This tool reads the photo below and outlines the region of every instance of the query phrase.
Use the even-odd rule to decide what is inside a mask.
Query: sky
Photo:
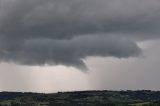
[[[11,91],[34,92],[49,92],[81,90],[139,90],[143,89],[156,90],[160,90],[159,79],[160,71],[160,56],[159,58],[160,50],[160,29],[160,0],[97,0],[43,0],[0,0],[0,91]]]

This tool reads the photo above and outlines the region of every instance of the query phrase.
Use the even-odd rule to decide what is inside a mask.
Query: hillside
[[[106,91],[86,91],[66,92],[61,92],[49,94],[35,93],[30,93],[10,92],[1,92],[0,95],[0,106],[160,106],[160,91],[151,91],[147,90],[135,91],[129,91],[131,90],[125,91],[110,91],[104,90]]]

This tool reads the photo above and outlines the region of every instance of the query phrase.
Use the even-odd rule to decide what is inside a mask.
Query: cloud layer
[[[84,59],[90,56],[112,56],[120,58],[125,58],[133,56],[137,56],[141,53],[141,49],[138,47],[137,42],[153,39],[159,38],[160,16],[160,1],[158,0],[114,0],[46,0],[0,0],[0,61],[14,62],[19,64],[32,65],[42,65],[46,64],[53,65],[62,64],[68,66],[73,66],[82,69],[87,69],[82,59]]]

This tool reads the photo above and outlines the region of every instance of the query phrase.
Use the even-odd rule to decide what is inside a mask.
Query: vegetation
[[[0,106],[160,106],[160,91],[153,91],[145,90],[137,91],[133,91],[127,90],[129,91],[87,91],[67,92],[61,92],[50,94],[29,93],[11,92],[1,92],[0,95]]]

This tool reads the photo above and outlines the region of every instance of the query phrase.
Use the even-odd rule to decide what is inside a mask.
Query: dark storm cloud
[[[129,39],[123,39],[119,38],[119,39],[112,37],[114,36],[106,37],[101,37],[97,36],[89,37],[91,36],[86,36],[84,37],[77,37],[70,40],[62,40],[44,39],[40,39],[26,40],[22,45],[14,47],[14,45],[10,48],[4,48],[8,50],[5,50],[1,51],[1,60],[5,60],[9,61],[11,60],[21,64],[26,64],[33,65],[37,64],[41,65],[46,64],[63,64],[68,66],[72,65],[82,69],[86,68],[82,60],[81,59],[85,58],[88,56],[113,56],[121,58],[122,57],[137,56],[140,51],[140,50],[134,42],[130,41],[127,40]]]
[[[83,60],[89,56],[112,56],[120,58],[134,56],[139,56],[141,49],[137,46],[137,42],[144,40],[159,38],[160,16],[160,0],[97,0],[40,0],[0,0],[0,60],[9,62],[12,61],[21,64],[33,65],[54,64],[62,64],[68,66],[74,66],[82,69],[86,68]]]

